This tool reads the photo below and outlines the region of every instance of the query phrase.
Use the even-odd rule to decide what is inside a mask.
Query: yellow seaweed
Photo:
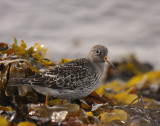
[[[36,42],[34,46],[29,48],[30,49],[26,49],[27,46],[25,42],[23,41],[25,40],[21,40],[21,45],[18,46],[17,44],[17,40],[14,36],[14,42],[11,47],[10,49],[3,51],[0,52],[0,54],[3,54],[7,53],[5,54],[10,55],[14,54],[25,58],[27,57],[27,53],[28,54],[34,57],[37,61],[43,63],[41,64],[45,66],[49,66],[53,65],[53,62],[49,61],[43,61],[44,58],[46,54],[47,50],[47,49],[43,47],[45,45],[41,45],[37,43]]]
[[[107,88],[117,92],[118,91],[120,91],[121,90],[123,86],[120,81],[116,80],[113,81],[109,83],[104,84],[99,86],[95,91],[98,95],[103,95],[105,93],[105,89],[107,89]]]
[[[48,103],[49,107],[50,106],[58,105],[67,104],[67,101],[66,100],[58,99],[53,99],[55,100],[50,100]]]
[[[38,126],[36,124],[31,122],[25,121],[18,123],[18,125],[16,126]]]
[[[136,94],[129,94],[132,89],[133,91],[133,87],[131,87],[131,88],[121,93],[119,93],[113,96],[113,97],[117,102],[121,104],[126,105],[130,104],[132,101],[138,97]]]
[[[15,42],[12,44],[12,48],[11,49],[13,54],[19,55],[23,55],[26,54],[25,47],[26,49],[26,45],[22,39],[21,44],[19,47],[17,44],[17,40],[15,38]]]
[[[125,87],[127,87],[136,86],[140,84],[144,84],[145,82],[149,82],[151,84],[158,80],[159,78],[160,80],[160,71],[150,71],[144,74],[135,76],[128,81],[125,85]]]
[[[45,60],[40,61],[42,62],[42,65],[47,66],[45,67],[52,66],[55,64],[53,62]]]
[[[60,62],[58,63],[61,64],[66,63],[71,61],[73,60],[62,58]]]
[[[1,116],[0,117],[0,126],[9,126],[9,125],[8,121]]]
[[[12,108],[8,107],[0,106],[0,110],[8,111],[12,111]]]
[[[90,116],[94,116],[92,112],[91,111],[86,113],[88,114],[86,115]]]
[[[125,111],[116,109],[111,112],[112,113],[105,112],[101,114],[100,115],[101,118],[100,121],[101,124],[106,124],[110,125],[110,122],[114,120],[119,120],[123,122],[126,122],[127,118],[127,113]]]
[[[40,45],[37,43],[35,43],[34,47],[33,45],[34,50],[34,54],[33,52],[32,56],[39,61],[41,61],[44,57],[47,51],[47,49],[44,49],[42,45]]]

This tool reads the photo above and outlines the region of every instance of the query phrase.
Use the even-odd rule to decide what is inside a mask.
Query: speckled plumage
[[[106,47],[99,45],[95,45],[90,51],[88,58],[85,58],[77,59],[67,63],[48,68],[46,71],[28,78],[18,79],[13,79],[19,84],[26,85],[30,86],[38,92],[45,95],[50,95],[54,97],[66,99],[72,99],[70,100],[76,99],[87,96],[88,95],[97,88],[100,83],[101,78],[103,73],[104,64],[105,60],[105,56],[107,55],[108,51]]]

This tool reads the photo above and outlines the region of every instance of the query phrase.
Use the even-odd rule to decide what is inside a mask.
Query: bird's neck
[[[104,69],[104,64],[106,63],[102,62],[98,62],[94,63],[95,65],[100,71],[101,72],[103,73]]]

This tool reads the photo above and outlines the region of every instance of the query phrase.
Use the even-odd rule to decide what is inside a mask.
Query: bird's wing
[[[38,86],[50,88],[57,89],[62,89],[60,88],[67,89],[74,89],[80,87],[84,82],[88,81],[88,84],[90,80],[88,77],[89,75],[90,77],[93,71],[89,70],[91,69],[90,67],[91,63],[88,60],[84,59],[79,59],[60,65],[58,65],[54,67],[50,68],[46,71],[42,73],[36,75],[29,78],[23,79],[16,79],[20,82],[17,83],[27,83],[33,86]]]

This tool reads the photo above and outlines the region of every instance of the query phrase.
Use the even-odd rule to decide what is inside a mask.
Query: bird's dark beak
[[[111,62],[107,56],[104,57],[105,62],[106,62],[114,68],[112,69],[116,69],[116,68]]]

